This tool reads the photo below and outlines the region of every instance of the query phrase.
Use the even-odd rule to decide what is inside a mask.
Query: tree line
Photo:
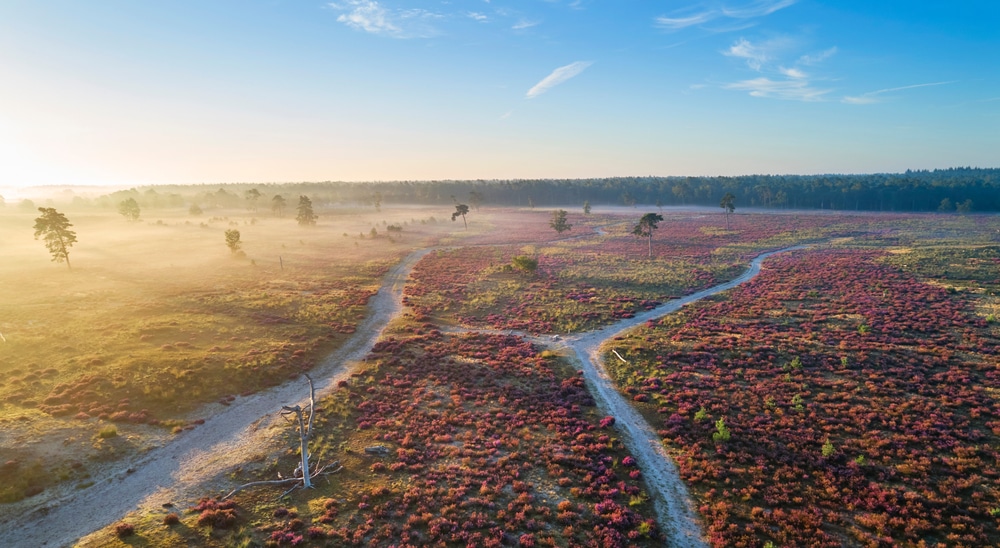
[[[72,205],[113,208],[130,199],[143,209],[189,207],[194,211],[219,208],[245,208],[252,213],[265,208],[280,216],[287,205],[284,200],[307,195],[317,207],[352,204],[379,210],[383,205],[398,204],[443,205],[459,201],[477,210],[481,205],[509,207],[541,207],[588,205],[663,206],[691,205],[716,207],[724,196],[731,195],[741,208],[798,209],[909,212],[987,212],[1000,211],[1000,169],[964,167],[888,174],[828,175],[750,175],[730,177],[622,177],[578,179],[447,180],[431,181],[286,183],[205,185],[162,185],[118,191],[92,199],[72,196]],[[33,203],[25,209],[34,211]]]

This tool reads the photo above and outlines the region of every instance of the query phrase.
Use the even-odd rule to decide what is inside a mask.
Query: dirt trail
[[[267,426],[277,418],[276,412],[283,405],[303,402],[309,390],[304,380],[296,380],[245,398],[237,398],[230,407],[218,406],[204,424],[193,430],[179,434],[162,446],[122,463],[94,478],[95,485],[79,491],[67,486],[45,504],[31,504],[30,500],[0,510],[0,547],[65,546],[119,519],[127,513],[138,508],[159,508],[167,502],[181,510],[193,503],[197,497],[212,492],[211,487],[242,462],[265,452],[273,443],[273,434]],[[313,371],[318,395],[326,392],[350,372],[348,363],[365,357],[386,326],[401,310],[402,289],[413,266],[432,249],[426,249],[411,253],[387,274],[382,286],[370,302],[369,314],[351,338]]]
[[[702,529],[690,496],[671,457],[667,453],[655,430],[618,391],[601,361],[600,349],[603,344],[626,331],[648,321],[675,312],[684,306],[704,298],[733,288],[750,280],[758,274],[762,261],[773,254],[807,247],[797,246],[763,254],[754,259],[746,272],[731,281],[668,302],[652,310],[603,328],[566,338],[563,345],[572,349],[600,407],[617,420],[615,424],[626,436],[626,444],[636,459],[650,489],[659,522],[669,546],[684,547],[709,546],[702,534]]]
[[[305,381],[296,381],[236,401],[228,407],[218,406],[202,426],[175,436],[162,446],[122,463],[94,478],[96,484],[82,491],[64,485],[56,496],[41,504],[28,501],[0,508],[0,545],[13,547],[66,546],[140,508],[159,509],[168,502],[180,510],[194,503],[199,496],[233,485],[225,474],[256,456],[277,449],[270,425],[279,420],[275,412],[283,405],[302,402],[307,391]],[[572,348],[601,408],[617,418],[616,426],[621,429],[650,486],[660,522],[671,546],[707,546],[686,488],[652,427],[622,398],[600,362],[599,349],[604,342],[641,323],[674,312],[686,304],[732,288],[753,278],[759,271],[761,262],[772,254],[804,247],[798,246],[758,256],[744,274],[734,280],[676,300],[613,325],[555,342],[547,337],[530,337],[544,344]],[[402,291],[411,270],[422,257],[439,248],[434,247],[413,252],[387,274],[382,286],[370,303],[370,312],[352,337],[313,371],[318,396],[325,394],[350,373],[349,362],[363,360],[388,324],[402,309]]]

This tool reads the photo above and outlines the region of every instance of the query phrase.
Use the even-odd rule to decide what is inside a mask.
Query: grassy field
[[[10,207],[1,210],[0,315],[0,443],[4,457],[0,471],[0,501],[10,502],[39,492],[54,481],[75,480],[86,486],[88,464],[138,450],[157,437],[194,426],[205,402],[227,403],[236,397],[282,382],[310,368],[349,335],[366,312],[365,306],[387,269],[413,248],[427,246],[456,228],[430,219],[438,211],[323,210],[317,226],[301,227],[293,219],[254,214],[245,210],[211,211],[195,218],[182,211],[148,211],[140,221],[129,223],[112,211],[64,210],[80,240],[70,251],[71,268],[51,261],[42,243],[31,238],[35,214]],[[225,245],[224,231],[238,229],[244,246],[233,254]],[[388,224],[400,225],[404,230],[388,238]]]

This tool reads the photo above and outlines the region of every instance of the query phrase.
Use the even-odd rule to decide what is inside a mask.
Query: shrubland
[[[892,233],[915,247],[874,250],[876,240],[866,239],[865,249],[802,251],[768,259],[761,276],[723,296],[691,306],[675,315],[653,322],[611,345],[629,361],[607,360],[619,385],[655,425],[695,494],[712,543],[719,546],[798,545],[802,546],[879,545],[994,545],[1000,542],[1000,492],[996,488],[1000,435],[999,375],[996,359],[1000,331],[988,315],[999,288],[997,246],[988,244],[989,232],[973,229],[965,239],[914,241],[913,232]]]
[[[72,272],[51,263],[30,235],[9,248],[21,262],[17,268],[0,266],[5,313],[0,329],[8,338],[0,393],[7,445],[30,441],[1,471],[8,478],[35,478],[8,488],[9,501],[36,493],[49,482],[71,479],[87,487],[86,467],[76,458],[53,464],[30,446],[43,433],[95,461],[145,449],[151,436],[196,427],[199,417],[239,396],[301,375],[352,333],[385,272],[411,249],[440,245],[417,264],[403,294],[409,309],[344,383],[321,401],[313,452],[322,461],[338,460],[342,471],[281,499],[279,489],[248,490],[225,502],[209,492],[196,506],[135,514],[85,540],[89,545],[466,545],[577,546],[656,545],[661,542],[638,468],[568,362],[522,338],[495,329],[548,333],[590,330],[739,275],[760,252],[815,241],[832,247],[772,257],[759,278],[724,295],[653,322],[612,343],[629,361],[607,360],[620,387],[657,428],[694,493],[714,545],[996,544],[1000,494],[994,489],[1000,416],[996,403],[997,221],[991,217],[833,214],[736,214],[727,230],[723,214],[667,211],[652,239],[653,257],[630,230],[641,212],[624,208],[602,214],[568,215],[572,230],[556,234],[547,211],[471,210],[468,224],[437,221],[424,210],[321,212],[318,227],[300,227],[292,220],[223,211],[207,220],[179,215],[115,228],[109,219],[70,215],[80,235]],[[255,458],[233,472],[233,481],[268,479],[295,467],[298,441],[290,432],[284,454]],[[225,248],[224,230],[240,229],[243,256]]]
[[[314,453],[319,460],[336,458],[344,468],[309,489],[279,500],[280,488],[241,493],[228,502],[208,498],[181,515],[166,510],[156,515],[129,516],[123,523],[133,527],[128,543],[222,545],[403,546],[434,545],[463,546],[659,546],[659,533],[639,473],[608,420],[602,420],[580,376],[561,359],[520,338],[506,335],[469,334],[445,335],[430,324],[410,321],[379,342],[359,369],[330,396],[320,401]],[[296,440],[289,438],[289,451],[281,461],[258,469],[263,477],[271,476],[277,467],[294,467]],[[122,542],[110,527],[83,544],[106,546]]]

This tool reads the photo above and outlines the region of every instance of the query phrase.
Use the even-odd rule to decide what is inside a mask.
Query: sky
[[[0,4],[0,190],[39,185],[134,185],[188,183],[612,177],[616,176],[865,173],[970,166],[1000,168],[1000,1],[796,0],[655,1],[647,0],[174,0],[167,2],[124,0],[3,0]]]

